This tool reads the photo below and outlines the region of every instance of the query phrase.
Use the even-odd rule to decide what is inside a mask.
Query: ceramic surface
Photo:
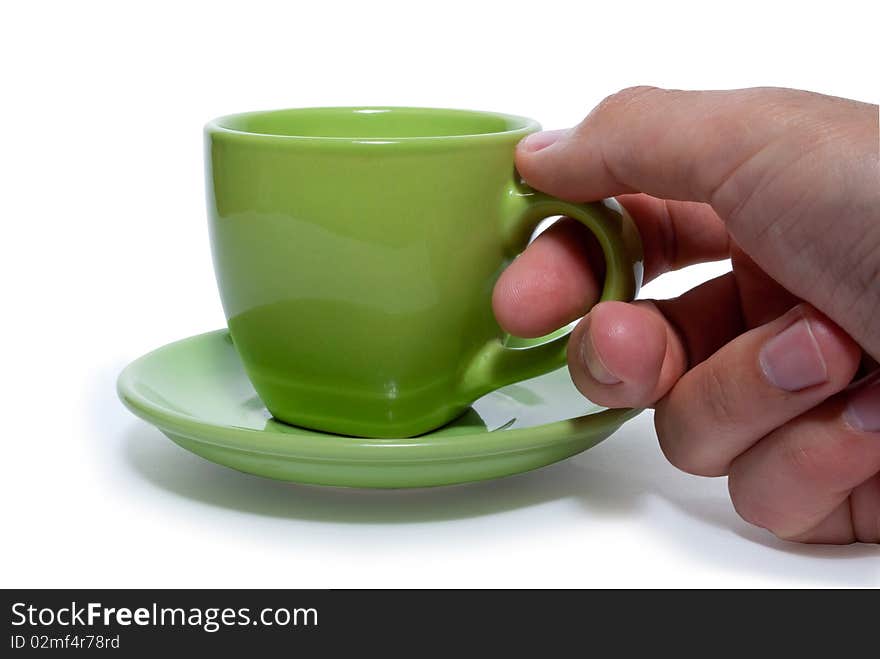
[[[458,419],[436,431],[410,439],[357,438],[320,433],[280,423],[272,418],[247,378],[227,330],[192,337],[160,348],[130,364],[118,378],[119,397],[135,414],[156,426],[178,445],[209,460],[245,472],[281,480],[328,485],[383,488],[424,487],[494,478],[537,468],[581,452],[603,440],[638,412],[631,410],[603,410],[580,397],[564,369],[501,389],[481,398]]]
[[[602,299],[632,299],[641,280],[640,241],[631,220],[616,202],[571,205],[522,186],[512,166],[516,143],[539,125],[530,119],[493,113],[409,108],[326,108],[251,113],[220,118],[206,126],[208,208],[215,269],[228,324],[250,380],[275,417],[300,426],[358,436],[412,436],[434,429],[460,415],[475,399],[499,387],[558,368],[565,363],[566,336],[524,350],[541,341],[508,346],[491,310],[491,291],[501,271],[525,245],[534,226],[544,217],[565,214],[584,222],[600,239],[608,268]]]

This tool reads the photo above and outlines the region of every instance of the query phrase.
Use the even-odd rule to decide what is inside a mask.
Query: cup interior
[[[248,113],[228,116],[215,120],[214,124],[221,129],[242,133],[268,136],[337,139],[390,140],[436,138],[514,133],[535,129],[536,124],[527,118],[495,113],[461,110],[418,108],[376,108],[322,108],[290,109]]]

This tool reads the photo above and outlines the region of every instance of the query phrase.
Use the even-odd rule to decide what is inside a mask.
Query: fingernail
[[[762,371],[769,382],[778,388],[786,391],[795,392],[827,381],[827,367],[808,320],[803,318],[768,341],[761,350],[759,360]]]
[[[598,353],[593,342],[589,325],[584,334],[581,344],[581,359],[586,369],[595,380],[601,384],[610,385],[617,384],[621,382],[605,365]]]
[[[880,432],[880,372],[869,379],[867,383],[858,389],[851,395],[844,413],[844,419],[852,427],[858,430],[869,432]]]
[[[520,148],[527,152],[536,152],[545,148],[557,142],[564,134],[568,132],[567,129],[557,129],[533,133],[524,138],[520,143]]]

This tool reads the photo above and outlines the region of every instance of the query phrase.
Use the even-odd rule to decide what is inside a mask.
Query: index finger
[[[747,163],[791,128],[792,111],[821,95],[786,89],[765,88],[713,91],[668,90],[650,87],[633,87],[608,97],[573,130],[531,135],[520,143],[517,153],[517,168],[527,182],[544,191],[574,201],[586,201],[637,191],[661,198],[716,203],[718,191]]]

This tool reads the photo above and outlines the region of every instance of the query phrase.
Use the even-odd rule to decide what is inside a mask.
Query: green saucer
[[[588,402],[576,391],[564,369],[501,389],[479,399],[463,416],[436,431],[411,439],[372,439],[332,435],[291,426],[275,421],[258,398],[244,372],[226,329],[192,337],[157,349],[130,364],[118,378],[118,394],[129,410],[158,428],[180,446],[208,460],[242,471],[279,480],[338,486],[392,488],[436,486],[501,477],[541,467],[584,451],[609,436],[625,421],[635,416],[639,410],[604,410]]]

